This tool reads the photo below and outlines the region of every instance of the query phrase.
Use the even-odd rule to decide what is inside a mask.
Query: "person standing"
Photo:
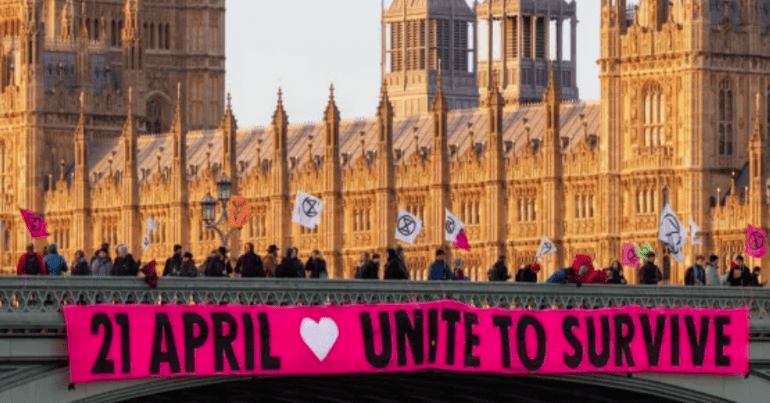
[[[465,276],[463,269],[463,264],[464,262],[462,258],[459,257],[455,259],[454,263],[454,267],[452,272],[453,280],[464,280],[468,279]]]
[[[278,264],[278,249],[276,245],[270,245],[267,250],[267,253],[263,262],[263,267],[267,278],[271,278],[275,276],[276,271]]]
[[[275,276],[278,278],[298,278],[301,271],[304,275],[304,268],[301,262],[297,257],[295,248],[289,247],[286,252],[286,256],[284,258],[278,266],[276,270]]]
[[[179,276],[182,268],[182,251],[183,249],[181,245],[175,245],[173,249],[173,253],[172,257],[168,258],[166,261],[162,276]]]
[[[650,251],[647,255],[645,265],[640,268],[641,275],[640,278],[640,284],[647,285],[657,285],[661,281],[663,277],[661,272],[659,268],[654,263],[656,256],[654,252]]]
[[[718,256],[712,254],[709,258],[709,262],[707,263],[705,268],[707,285],[712,287],[715,286],[722,286],[723,282],[719,275],[718,266]]]
[[[117,255],[111,271],[111,275],[116,276],[137,276],[139,271],[140,262],[137,262],[129,252],[127,246],[121,245],[116,248]]]
[[[75,258],[72,264],[72,276],[91,276],[91,269],[89,264],[85,256],[84,251],[78,250],[75,254]]]
[[[752,281],[751,286],[758,287],[762,287],[763,285],[760,281],[761,271],[761,267],[757,266],[753,268],[752,277]]]
[[[610,272],[612,272],[612,274],[607,273],[609,281],[608,284],[627,284],[627,281],[624,276],[623,268],[619,260],[612,261],[608,270]]]
[[[96,276],[109,276],[112,271],[113,264],[110,258],[109,259],[108,251],[104,249],[99,249],[96,254],[96,259],[92,261],[91,266],[91,275]]]
[[[44,262],[42,257],[34,251],[34,244],[31,243],[26,246],[26,253],[20,257],[17,266],[17,275],[43,275],[47,274]]]
[[[704,267],[704,262],[705,258],[699,254],[696,258],[696,262],[694,266],[691,267],[686,270],[685,275],[684,284],[687,286],[705,286],[707,281],[706,277],[706,273]]]
[[[403,262],[396,249],[390,248],[387,249],[388,257],[384,267],[384,279],[389,280],[408,280],[409,276],[408,272]]]
[[[429,272],[431,280],[452,280],[453,276],[450,269],[446,265],[444,261],[445,257],[444,251],[441,249],[436,249],[436,260],[431,264]]]
[[[309,278],[321,278],[323,279],[328,278],[327,264],[322,255],[320,251],[316,249],[312,253],[305,266],[305,270],[310,272]]]
[[[370,255],[368,252],[364,252],[360,261],[358,262],[354,272],[354,278],[357,279],[362,279],[363,277],[364,269],[367,267],[371,260]]]
[[[205,276],[210,277],[228,277],[232,272],[232,268],[230,264],[229,259],[227,259],[227,249],[224,247],[219,247],[215,252],[214,256],[209,262],[205,269]]]
[[[193,260],[193,256],[190,252],[186,252],[183,256],[182,268],[180,273],[180,277],[198,277],[198,271]]]
[[[364,265],[362,269],[361,279],[377,280],[379,279],[380,263],[380,254],[374,254],[369,262]]]
[[[728,284],[731,286],[745,286],[743,287],[751,286],[752,280],[752,276],[749,268],[744,265],[744,261],[742,256],[738,255],[735,260],[731,265],[731,269],[727,279]]]
[[[504,282],[508,281],[511,277],[508,271],[506,264],[506,256],[501,255],[490,271],[492,275],[490,277],[490,281]]]
[[[56,243],[48,245],[48,253],[43,259],[47,271],[49,275],[58,276],[68,271],[68,266],[65,259],[58,253],[58,248]]]
[[[102,243],[101,248],[97,250],[94,252],[94,256],[91,259],[89,263],[91,266],[93,271],[93,264],[94,262],[99,256],[100,251],[103,250],[105,251],[108,259],[112,262],[112,260],[110,256],[109,257],[110,245],[109,243]]]
[[[261,258],[254,252],[254,246],[251,242],[244,245],[244,254],[240,256],[236,264],[235,273],[240,273],[245,278],[253,278],[257,277],[262,278],[266,277],[266,276]]]
[[[540,267],[538,263],[533,263],[535,264],[525,266],[519,269],[517,273],[515,278],[515,282],[520,282],[537,283],[537,278]]]

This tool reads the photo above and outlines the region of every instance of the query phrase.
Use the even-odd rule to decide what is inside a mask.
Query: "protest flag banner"
[[[745,240],[745,251],[747,254],[757,258],[762,258],[766,254],[767,248],[765,244],[767,233],[760,229],[751,225],[748,225],[747,230],[747,234]]]

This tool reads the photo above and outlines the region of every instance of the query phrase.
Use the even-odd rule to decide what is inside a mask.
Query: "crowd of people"
[[[329,278],[327,264],[320,250],[315,250],[304,264],[298,259],[298,248],[289,247],[281,259],[278,255],[278,248],[274,245],[270,246],[263,257],[256,253],[253,244],[247,243],[233,267],[226,248],[222,247],[212,251],[201,267],[196,267],[192,253],[183,251],[182,245],[175,245],[172,256],[166,260],[161,275],[181,277],[222,277]],[[116,256],[114,261],[110,255],[110,245],[105,243],[88,261],[83,250],[78,250],[70,266],[59,253],[56,243],[46,246],[41,255],[34,251],[34,244],[27,245],[27,252],[19,258],[17,268],[17,275],[136,276],[145,271],[140,261],[135,259],[124,244],[115,249]],[[684,284],[690,286],[762,286],[760,266],[750,270],[744,263],[743,256],[737,256],[725,274],[720,275],[717,255],[710,255],[707,264],[704,256],[697,256],[694,265],[686,270]],[[615,259],[606,269],[596,269],[590,256],[576,255],[571,266],[559,270],[545,281],[550,284],[627,284],[621,263]],[[381,266],[380,254],[364,253],[355,269],[354,278],[362,279],[408,280],[410,276],[406,266],[403,248],[399,247],[387,249],[387,260]],[[455,258],[451,268],[444,250],[438,249],[435,253],[435,260],[429,267],[429,280],[467,280],[463,267],[463,258]],[[661,270],[655,263],[655,252],[649,252],[637,274],[638,284],[657,285],[664,279]],[[487,272],[488,281],[505,282],[512,278],[506,264],[506,256],[500,256],[496,263]],[[537,262],[519,268],[514,278],[514,282],[537,283],[541,267]]]

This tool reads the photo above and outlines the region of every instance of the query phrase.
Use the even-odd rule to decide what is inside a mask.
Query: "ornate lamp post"
[[[222,203],[223,210],[221,216],[215,221],[217,201],[209,193],[202,199],[202,218],[207,228],[216,231],[220,237],[222,245],[229,249],[229,238],[239,228],[232,228],[226,234],[219,226],[228,220],[227,203],[231,197],[230,193],[232,184],[229,178],[224,174],[217,180],[217,189],[218,201]]]

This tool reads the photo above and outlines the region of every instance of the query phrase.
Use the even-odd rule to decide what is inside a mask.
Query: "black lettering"
[[[507,316],[493,315],[493,325],[499,328],[501,337],[501,342],[502,364],[504,368],[511,368],[511,355],[510,346],[509,329],[512,325],[512,321],[511,317]]]
[[[661,315],[657,316],[656,323],[655,335],[653,339],[651,328],[650,319],[648,314],[640,314],[640,318],[648,359],[648,364],[653,367],[658,366],[662,346],[662,342],[665,328],[666,315]]]
[[[704,361],[705,355],[706,344],[709,328],[709,317],[704,315],[701,319],[700,340],[698,340],[695,327],[694,319],[692,315],[685,315],[684,318],[690,343],[691,354],[694,366],[702,366]]]
[[[244,351],[245,359],[244,361],[245,369],[250,371],[255,369],[254,339],[254,324],[252,316],[247,313],[242,314],[242,318],[244,329]]]
[[[388,365],[392,352],[391,331],[390,320],[388,312],[379,312],[380,331],[382,342],[382,351],[379,355],[375,351],[373,326],[371,316],[368,312],[361,312],[360,317],[364,342],[365,354],[368,362],[374,367],[380,369]]]
[[[579,328],[579,320],[574,316],[569,315],[565,317],[562,323],[563,333],[567,341],[574,350],[574,354],[570,355],[565,352],[564,355],[564,363],[570,368],[574,369],[579,367],[582,361],[583,355],[583,348],[579,340],[575,335],[572,329],[575,328]]]
[[[715,316],[714,320],[715,330],[715,365],[729,367],[731,364],[731,357],[724,355],[724,349],[731,344],[731,337],[724,332],[724,326],[730,324],[731,320],[730,316]]]
[[[477,315],[469,312],[464,312],[465,334],[465,361],[464,363],[465,367],[480,367],[480,358],[473,355],[473,347],[480,345],[480,337],[473,333],[473,327],[477,324],[479,320]]]
[[[610,326],[609,317],[603,314],[600,318],[602,330],[600,340],[602,344],[602,352],[599,354],[596,347],[596,332],[594,318],[590,317],[586,318],[587,324],[588,346],[588,354],[590,363],[596,368],[601,368],[605,367],[609,360],[610,356]]]
[[[264,313],[258,313],[257,316],[260,328],[260,344],[261,366],[262,370],[280,370],[281,366],[281,361],[280,357],[271,355],[271,338],[270,327],[267,314],[263,312]]]
[[[130,329],[128,315],[124,313],[115,314],[115,320],[121,330],[121,345],[122,371],[125,375],[131,372],[131,363],[130,340]]]
[[[110,320],[109,316],[103,313],[97,313],[92,317],[91,324],[91,335],[99,335],[99,327],[104,327],[104,336],[101,347],[95,362],[91,370],[92,374],[114,374],[115,370],[114,365],[114,361],[107,358],[110,352],[113,335],[112,321]]]
[[[168,315],[165,313],[156,313],[155,318],[156,318],[150,366],[150,374],[159,374],[161,363],[168,363],[171,373],[177,373],[181,372],[179,359],[172,328]],[[163,345],[164,341],[166,345],[166,352],[163,351]]]
[[[520,360],[527,370],[532,371],[538,370],[544,363],[546,351],[546,336],[544,327],[533,315],[523,315],[519,320],[517,326],[517,351]],[[536,333],[537,351],[535,358],[531,359],[528,355],[527,350],[526,335],[528,327],[533,327]]]
[[[436,362],[437,347],[438,337],[438,309],[430,309],[428,312],[428,331],[429,335],[428,358],[428,363],[433,364]]]
[[[447,324],[446,357],[446,365],[454,365],[455,351],[455,344],[456,326],[460,319],[460,313],[458,310],[450,309],[442,309],[442,318]]]
[[[195,372],[195,350],[203,346],[206,342],[209,336],[209,330],[208,325],[201,315],[193,313],[182,313],[182,319],[184,324],[185,346],[185,370],[187,373],[191,373]],[[198,329],[198,335],[195,337],[195,325]]]
[[[398,366],[404,366],[407,364],[406,359],[406,339],[409,338],[409,345],[412,352],[413,359],[415,364],[419,365],[423,364],[424,354],[423,310],[414,310],[414,327],[411,322],[408,313],[402,310],[397,310],[395,314]]]
[[[624,314],[619,314],[614,316],[615,332],[615,365],[620,368],[623,364],[623,354],[629,367],[635,366],[635,362],[631,350],[630,346],[635,334],[635,330],[633,320],[630,315]],[[624,335],[624,326],[627,330],[627,334]]]
[[[679,353],[680,333],[680,324],[678,315],[671,315],[671,366],[678,366],[680,361]]]
[[[236,338],[237,332],[237,324],[234,318],[231,314],[223,312],[212,313],[212,318],[214,333],[214,348],[215,370],[219,372],[224,371],[224,359],[226,356],[230,370],[239,372],[240,368],[236,358],[232,344]],[[228,325],[227,334],[224,334],[223,323]]]

